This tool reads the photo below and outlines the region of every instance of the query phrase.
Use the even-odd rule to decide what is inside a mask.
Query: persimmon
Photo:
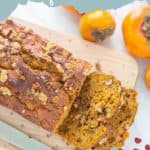
[[[134,55],[143,58],[150,58],[150,6],[146,6],[144,7],[139,7],[139,8],[132,11],[124,18],[122,26],[122,30],[123,36],[125,43],[126,46],[129,52]]]
[[[115,24],[115,20],[112,15],[108,11],[99,9],[95,9],[87,13],[85,13],[82,17],[81,15],[80,24],[80,32],[83,38],[90,41],[101,41],[105,40],[108,36],[112,35],[114,31],[116,23]]]
[[[77,9],[73,6],[63,5],[63,6],[65,9],[73,14],[75,14],[80,15],[80,14]]]
[[[145,73],[145,82],[149,89],[150,87],[150,65],[148,66],[147,67]]]

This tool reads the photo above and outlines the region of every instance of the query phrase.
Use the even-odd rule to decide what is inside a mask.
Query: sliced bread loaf
[[[135,115],[137,105],[136,100],[136,96],[135,91],[131,90],[126,90],[122,89],[120,82],[113,77],[113,76],[101,74],[93,73],[88,76],[82,89],[80,95],[73,105],[69,114],[69,117],[66,118],[62,126],[60,126],[59,133],[60,134],[71,143],[75,145],[79,149],[85,149],[90,148],[100,150],[109,150],[113,146],[117,145],[121,145],[125,139],[123,135],[125,136],[127,126],[129,127],[131,124]],[[131,110],[132,106],[134,108]]]
[[[78,148],[88,148],[92,145],[95,145],[99,140],[104,138],[106,135],[109,129],[109,127],[105,126],[105,122],[110,118],[112,118],[112,117],[117,110],[121,102],[120,95],[121,90],[121,86],[120,82],[110,75],[106,75],[102,74],[92,73],[92,74],[88,76],[82,89],[80,95],[76,101],[75,101],[67,119],[64,122],[59,131],[60,134]]]

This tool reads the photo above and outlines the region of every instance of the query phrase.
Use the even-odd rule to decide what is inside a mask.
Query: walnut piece
[[[88,69],[84,69],[83,74],[86,76],[90,74],[91,73],[91,69],[87,68]]]
[[[108,85],[106,86],[112,85],[113,81],[112,79],[108,79],[105,81],[105,85]]]
[[[43,50],[46,51],[46,52],[51,50],[56,47],[56,43],[52,42],[47,42],[49,43],[45,46],[47,47],[43,47]]]
[[[105,138],[101,139],[98,144],[101,145],[107,141],[107,140],[106,136]]]
[[[38,95],[39,100],[41,101],[43,105],[45,105],[48,98],[44,93],[40,92]]]
[[[0,51],[0,58],[2,58],[6,56],[6,53],[2,51]]]
[[[7,81],[8,77],[7,72],[8,74],[8,71],[3,69],[0,71],[0,82],[4,83],[5,82]]]
[[[60,64],[56,64],[56,66],[58,70],[60,73],[64,73],[64,69],[63,68]]]
[[[47,95],[42,92],[39,91],[39,84],[37,83],[35,84],[33,84],[31,90],[32,94],[36,97],[38,97],[38,98],[41,102],[44,106],[45,105],[48,98]]]
[[[81,118],[83,116],[81,114],[77,114],[75,117],[77,120]]]
[[[107,108],[105,109],[106,117],[109,118],[110,118],[112,114],[112,112],[111,108]]]
[[[17,32],[12,28],[8,28],[10,29],[7,28],[3,30],[2,31],[3,35],[11,39],[15,38],[17,36]]]
[[[95,105],[95,109],[98,113],[102,113],[103,111],[103,110],[100,103],[99,103]]]
[[[4,95],[11,96],[11,91],[6,87],[0,87],[0,92]]]

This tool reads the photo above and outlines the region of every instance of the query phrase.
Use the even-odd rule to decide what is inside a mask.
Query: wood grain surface
[[[1,139],[0,140],[0,150],[23,150],[19,148]]]

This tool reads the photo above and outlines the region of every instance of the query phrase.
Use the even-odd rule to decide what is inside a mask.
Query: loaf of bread
[[[120,82],[112,76],[103,74],[91,73],[87,78],[84,84],[80,94],[78,98],[74,102],[68,117],[64,120],[63,124],[59,127],[59,134],[73,144],[79,149],[86,149],[91,148],[97,150],[110,150],[111,147],[116,146],[122,146],[127,136],[127,131],[129,127],[133,121],[137,109],[136,94],[134,90],[127,90],[121,87]]]
[[[73,58],[71,54],[64,49],[53,43],[49,42],[33,32],[33,31],[22,26],[15,24],[12,20],[7,20],[7,21],[0,23],[0,104],[5,106],[11,109],[20,114],[24,117],[47,130],[55,132],[65,117],[66,117],[73,102],[78,95],[85,79],[90,70],[91,65],[85,61]]]
[[[11,109],[30,121],[42,127],[47,130],[60,134],[65,140],[74,145],[77,149],[110,150],[110,148],[114,146],[121,147],[128,135],[128,129],[134,119],[137,108],[136,93],[133,89],[126,89],[122,87],[120,81],[111,75],[101,74],[95,72],[90,74],[91,65],[86,61],[74,58],[70,53],[56,44],[47,40],[36,34],[31,30],[16,24],[12,20],[7,20],[0,23],[0,104]]]

